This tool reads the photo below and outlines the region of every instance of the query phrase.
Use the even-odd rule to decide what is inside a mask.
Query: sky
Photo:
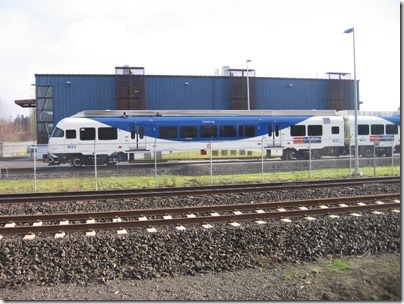
[[[0,0],[0,104],[3,116],[14,117],[19,114],[28,115],[30,111],[15,105],[14,100],[35,98],[35,74],[115,74],[115,67],[126,65],[145,68],[145,75],[197,75],[210,76],[225,66],[236,69],[245,69],[247,59],[249,69],[254,69],[257,77],[328,78],[327,72],[351,73],[351,79],[354,78],[353,34],[343,34],[346,29],[355,28],[356,77],[359,81],[361,110],[372,111],[396,111],[400,105],[401,72],[400,39],[400,20],[401,2],[397,0],[113,0]]]

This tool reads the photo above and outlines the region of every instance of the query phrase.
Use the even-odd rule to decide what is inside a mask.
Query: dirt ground
[[[247,269],[231,272],[214,273],[192,276],[165,277],[155,278],[151,280],[123,280],[109,281],[103,284],[92,284],[88,285],[66,284],[51,286],[26,286],[15,289],[0,289],[0,299],[7,300],[152,300],[321,300],[389,300],[399,301],[402,299],[401,290],[401,258],[399,254],[387,254],[385,255],[370,255],[351,257],[331,257],[308,263],[275,265],[269,261],[262,260],[261,267],[254,269]]]

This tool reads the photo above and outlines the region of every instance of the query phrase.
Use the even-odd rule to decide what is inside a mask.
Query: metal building
[[[251,110],[353,110],[353,81],[348,73],[328,73],[328,78],[320,79],[278,78],[256,77],[255,70],[248,70],[234,69],[228,69],[226,76],[177,76],[145,75],[143,67],[115,67],[115,74],[103,75],[51,74],[35,74],[36,98],[35,102],[37,115],[37,136],[38,144],[46,144],[55,125],[63,118],[84,110],[201,110],[227,110],[247,109],[249,100]],[[247,96],[247,78],[249,82],[249,96]]]

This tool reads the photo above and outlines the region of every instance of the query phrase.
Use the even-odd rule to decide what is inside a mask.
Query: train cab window
[[[398,126],[393,124],[389,124],[387,125],[386,126],[386,134],[391,135],[398,134]]]
[[[230,126],[222,125],[224,126],[220,126],[220,137],[236,137],[236,126]]]
[[[340,133],[339,128],[338,126],[333,126],[331,129],[331,133],[334,134],[339,134]]]
[[[162,126],[164,127],[159,127],[159,137],[162,139],[173,138],[177,138],[178,134],[177,127],[175,126]]]
[[[52,133],[51,137],[64,137],[64,131],[61,129],[57,127],[56,127]]]
[[[200,129],[200,137],[203,138],[216,138],[217,136],[217,128],[216,126],[212,126],[208,125],[210,126],[201,126]]]
[[[242,137],[255,137],[255,126],[247,125],[242,125],[240,126],[239,127],[239,136]]]
[[[311,136],[322,136],[323,134],[323,129],[321,125],[309,125],[308,128],[308,135]]]
[[[380,124],[376,124],[378,125],[371,125],[371,134],[374,135],[383,135],[384,133],[384,125]]]
[[[180,128],[180,138],[196,138],[197,136],[197,127],[195,126],[183,126],[181,127]]]
[[[291,136],[305,136],[306,134],[305,126],[301,125],[295,125],[297,126],[292,126],[291,129]]]
[[[76,130],[66,130],[66,138],[69,139],[75,139],[76,137]]]
[[[358,125],[358,135],[369,135],[369,125],[360,125],[362,124]],[[355,131],[351,132],[354,133],[354,132]]]
[[[80,131],[80,140],[95,140],[95,128],[81,128]]]
[[[104,128],[98,128],[98,139],[101,140],[115,140],[118,138],[117,133],[117,128],[113,127],[106,127]]]

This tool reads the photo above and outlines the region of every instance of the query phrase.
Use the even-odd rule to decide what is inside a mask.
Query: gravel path
[[[139,281],[135,280],[114,280],[99,284],[60,284],[53,286],[42,286],[32,285],[14,289],[0,289],[0,298],[6,300],[72,300],[76,301],[89,300],[210,300],[280,300],[284,301],[291,300],[352,300],[392,300],[397,301],[401,300],[400,267],[400,254],[388,254],[386,255],[371,255],[356,257],[333,257],[323,258],[315,262],[294,264],[286,264],[270,267],[263,267],[229,272],[213,273],[152,279]],[[338,260],[349,269],[340,269],[334,266]]]

